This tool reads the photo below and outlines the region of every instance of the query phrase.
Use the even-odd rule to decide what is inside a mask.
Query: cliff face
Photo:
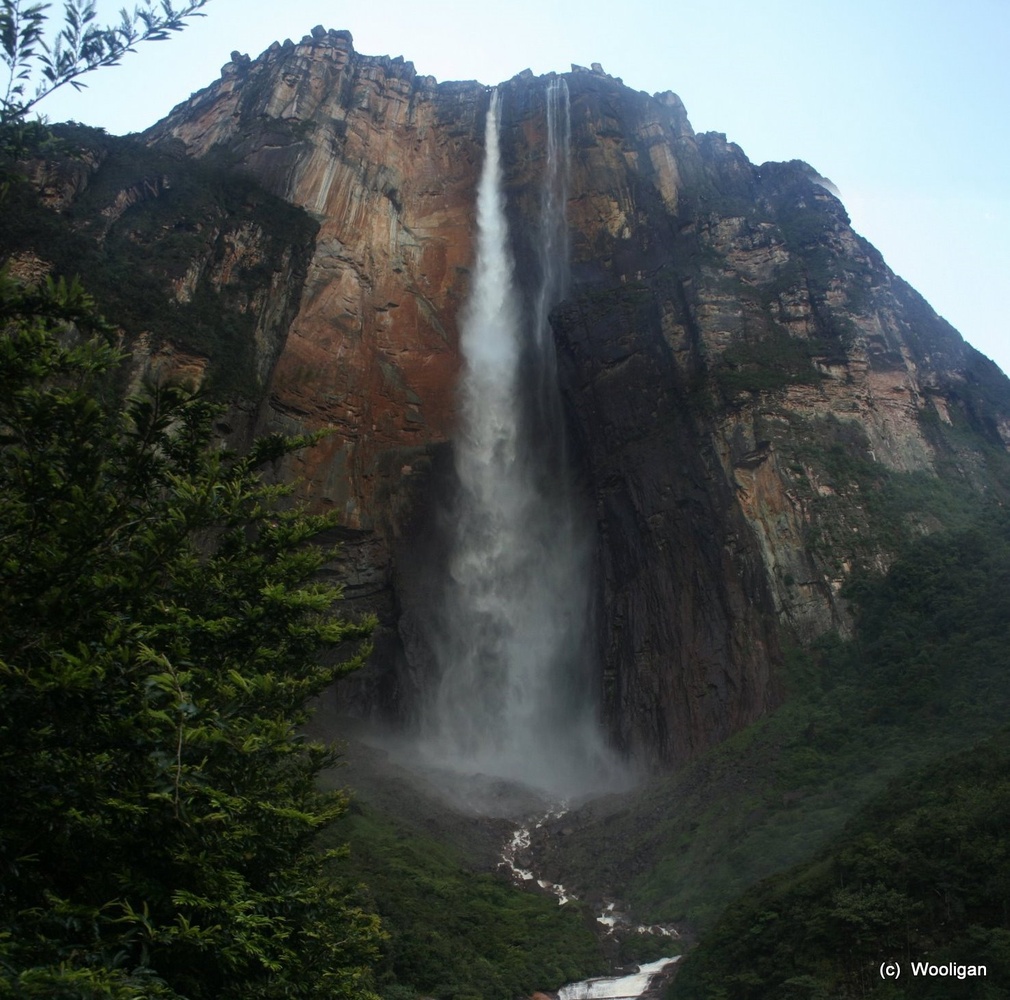
[[[1007,492],[1010,392],[1006,379],[930,310],[850,228],[843,207],[824,180],[803,163],[753,165],[723,135],[695,135],[677,96],[636,94],[599,69],[565,74],[571,101],[571,293],[552,318],[573,449],[587,501],[596,512],[601,689],[605,720],[616,743],[652,764],[679,762],[767,712],[778,701],[782,635],[809,638],[849,623],[841,588],[856,567],[886,567],[903,536],[939,527],[951,509]],[[476,83],[437,83],[400,60],[358,56],[347,33],[317,30],[297,44],[275,45],[255,61],[235,54],[218,81],[183,104],[145,136],[152,149],[251,177],[270,193],[306,211],[319,228],[296,292],[266,283],[258,309],[278,322],[297,306],[274,350],[255,354],[263,391],[258,428],[334,431],[321,447],[288,468],[313,503],[341,509],[349,529],[345,565],[352,591],[381,610],[387,627],[376,666],[359,681],[359,698],[398,711],[424,681],[425,657],[412,624],[424,610],[426,568],[438,562],[437,508],[453,425],[458,354],[456,317],[468,291],[487,89]],[[502,148],[518,273],[531,272],[545,143],[544,83],[527,72],[502,85]],[[220,276],[258,250],[237,235],[214,259]],[[209,273],[206,261],[176,276],[180,301]]]
[[[475,84],[437,87],[432,79],[418,78],[409,63],[356,56],[347,33],[309,35],[300,45],[274,46],[253,63],[235,55],[219,82],[178,108],[148,135],[153,144],[181,141],[189,155],[228,160],[271,192],[306,210],[320,225],[298,313],[270,385],[271,424],[287,430],[326,427],[336,431],[297,471],[315,502],[340,507],[350,527],[370,529],[385,518],[386,495],[414,471],[414,460],[432,443],[445,441],[451,432],[454,382],[458,364],[455,317],[462,304],[472,249],[475,175],[480,165],[483,88]]]

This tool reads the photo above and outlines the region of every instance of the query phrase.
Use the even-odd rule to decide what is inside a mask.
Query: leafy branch
[[[52,40],[45,37],[51,3],[26,3],[22,0],[0,0],[0,59],[7,69],[6,87],[0,102],[0,126],[21,122],[40,101],[67,83],[79,90],[86,86],[79,77],[100,68],[118,65],[125,54],[134,51],[138,43],[165,40],[185,27],[188,18],[204,16],[200,11],[210,0],[189,0],[178,8],[169,0],[162,0],[156,9],[153,0],[142,0],[131,13],[123,8],[118,25],[104,26],[98,25],[95,0],[66,0],[63,27]]]

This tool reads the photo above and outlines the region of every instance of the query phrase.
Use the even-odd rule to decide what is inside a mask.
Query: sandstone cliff
[[[597,68],[565,75],[571,98],[572,172],[568,210],[573,253],[571,294],[553,315],[560,379],[580,482],[597,524],[600,686],[606,724],[618,745],[651,764],[680,762],[770,710],[780,696],[781,640],[849,626],[842,585],[858,567],[886,567],[904,536],[937,527],[964,505],[1007,492],[1010,388],[999,370],[971,348],[855,234],[829,184],[804,163],[754,165],[721,134],[695,135],[677,96],[635,93]],[[312,503],[341,509],[348,527],[344,566],[353,594],[381,611],[386,627],[375,666],[357,684],[361,702],[402,714],[425,677],[426,657],[415,623],[424,612],[427,575],[438,564],[438,495],[447,485],[458,357],[456,317],[467,293],[487,88],[475,82],[439,84],[401,60],[360,56],[347,33],[317,30],[297,43],[276,44],[254,61],[235,53],[218,81],[179,106],[144,138],[160,156],[200,160],[207,168],[253,179],[272,195],[304,210],[318,228],[301,271],[304,242],[278,251],[246,306],[259,314],[252,379],[240,392],[259,429],[334,431],[321,448],[288,467]],[[503,156],[519,276],[531,269],[545,130],[543,81],[526,72],[503,84]],[[266,230],[248,221],[220,227],[213,250],[179,262],[172,278],[178,303],[262,257]],[[88,226],[123,228],[140,199],[157,197],[158,179],[125,176]],[[227,367],[228,345],[218,344],[206,356]],[[63,188],[77,199],[86,171]]]
[[[147,136],[155,145],[180,140],[190,156],[226,158],[273,193],[306,210],[320,225],[299,311],[271,381],[272,424],[288,429],[328,427],[337,431],[298,471],[316,503],[339,506],[351,527],[371,529],[385,517],[386,493],[413,472],[412,458],[451,435],[454,379],[458,364],[455,317],[465,295],[474,224],[473,192],[481,155],[480,124],[485,89],[475,84],[437,86],[401,60],[363,58],[353,52],[349,33],[319,32],[297,44],[275,45],[253,63],[234,54],[220,81],[179,107]]]

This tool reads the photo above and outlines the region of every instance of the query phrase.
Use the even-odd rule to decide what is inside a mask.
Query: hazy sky
[[[968,340],[1010,372],[1010,339],[1004,304],[1010,285],[1010,0],[668,0],[663,7],[643,0],[512,0],[507,4],[427,0],[338,3],[326,0],[210,0],[204,17],[169,42],[144,46],[117,68],[93,74],[85,93],[56,94],[39,107],[52,121],[74,118],[116,133],[142,130],[217,77],[233,48],[255,57],[274,40],[298,39],[316,25],[351,30],[359,53],[401,55],[440,80],[477,79],[492,85],[528,67],[537,74],[597,62],[636,90],[678,92],[697,131],[721,131],[754,161],[804,159],[837,185],[856,229],[880,249],[890,266],[920,291]],[[124,0],[98,0],[99,14],[112,22]]]

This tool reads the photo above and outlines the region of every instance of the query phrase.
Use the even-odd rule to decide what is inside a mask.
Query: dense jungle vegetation
[[[922,539],[881,579],[865,578],[851,588],[860,613],[853,641],[824,640],[812,654],[796,657],[808,673],[794,679],[798,694],[779,714],[762,725],[767,738],[779,727],[762,816],[752,825],[765,828],[736,851],[737,865],[756,850],[769,849],[780,861],[803,856],[804,842],[822,844],[815,857],[758,884],[733,903],[707,933],[679,976],[670,996],[718,998],[901,996],[1010,996],[1010,857],[1006,836],[1010,805],[1010,731],[1004,728],[1010,713],[1010,517],[1000,508],[979,518],[972,528]],[[911,979],[911,961],[988,965],[988,977],[969,983]],[[907,976],[894,983],[880,980],[879,963],[898,959]],[[765,753],[760,732],[741,735],[751,752]],[[861,801],[867,803],[838,833],[837,819]]]
[[[365,805],[355,803],[324,837],[324,842],[349,843],[346,869],[359,882],[361,907],[378,913],[388,938],[376,971],[377,988],[384,1000],[413,1000],[418,996],[450,1000],[506,1000],[529,996],[535,989],[556,989],[569,982],[608,972],[608,965],[592,928],[595,916],[587,904],[575,901],[561,907],[552,895],[518,890],[497,873],[474,871],[470,860],[451,847]]]
[[[989,978],[970,987],[948,981],[930,996],[1005,996],[1010,980],[1000,943],[1010,932],[1006,888],[1010,865],[1005,849],[1005,730],[1010,713],[1010,518],[1001,502],[961,505],[950,529],[909,538],[888,574],[859,573],[846,591],[856,611],[855,635],[847,640],[831,635],[787,653],[785,702],[777,711],[631,799],[587,806],[571,834],[544,846],[547,870],[570,885],[622,892],[644,921],[680,922],[700,943],[675,981],[669,996],[728,998],[777,997],[845,998],[865,995],[913,995],[925,982],[882,983],[875,969],[890,956],[900,961],[952,959],[960,964],[989,963]],[[902,949],[894,950],[898,930],[907,935]],[[917,506],[927,484],[916,483]]]
[[[844,834],[812,860],[762,882],[731,906],[687,961],[669,995],[687,1000],[883,997],[982,998],[989,1000],[1010,996],[1010,849],[1006,834],[1010,820],[1010,729],[974,748],[897,779],[848,824]],[[914,962],[954,969],[938,976],[914,976]],[[898,979],[882,977],[881,964],[898,963]],[[970,966],[985,967],[984,976],[969,973]]]

